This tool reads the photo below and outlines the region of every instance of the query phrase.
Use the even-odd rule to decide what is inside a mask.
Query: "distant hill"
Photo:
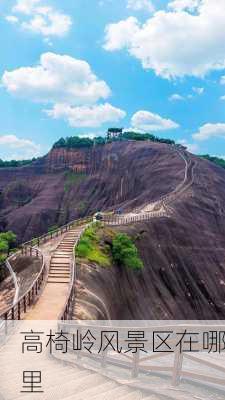
[[[217,165],[225,169],[225,159],[214,156],[211,156],[207,154],[208,155],[202,155],[201,157],[216,164]]]

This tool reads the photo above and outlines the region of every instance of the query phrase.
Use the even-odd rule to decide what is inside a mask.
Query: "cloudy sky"
[[[103,135],[108,127],[115,126],[134,129],[141,132],[150,132],[162,137],[167,137],[186,144],[193,153],[208,153],[225,158],[225,0],[72,0],[1,0],[0,5],[0,28],[1,32],[0,91],[0,159],[27,158],[44,154],[59,137],[79,134],[84,136]]]

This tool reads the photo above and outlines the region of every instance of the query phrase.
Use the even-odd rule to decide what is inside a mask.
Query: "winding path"
[[[154,202],[148,203],[138,208],[134,211],[117,216],[104,217],[104,223],[111,225],[126,225],[132,223],[149,220],[153,218],[170,217],[174,212],[172,205],[175,201],[181,197],[185,192],[188,192],[194,181],[194,170],[197,162],[188,157],[188,153],[185,153],[179,150],[175,150],[184,162],[184,177],[181,183],[171,192],[163,196],[158,200]]]

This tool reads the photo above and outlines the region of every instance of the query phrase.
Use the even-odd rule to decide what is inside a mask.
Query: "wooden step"
[[[66,253],[72,253],[73,249],[74,248],[70,249],[59,249],[62,250]]]
[[[57,261],[59,262],[55,261],[51,261],[50,264],[51,266],[55,265],[58,266],[62,266],[60,265],[65,266],[63,265],[67,266],[70,265],[70,262],[67,262],[63,261],[65,262]]]
[[[58,253],[54,253],[54,257],[56,258],[60,258],[58,259],[63,258],[64,258],[68,260],[70,260],[71,256],[68,254],[62,253],[64,254],[60,253],[56,252]]]
[[[61,284],[67,284],[71,281],[68,279],[68,280],[60,278],[60,280],[59,280],[55,278],[51,278],[46,282],[48,283],[52,283],[56,284],[54,283]]]
[[[66,278],[66,279],[70,277],[70,274],[68,273],[51,273],[50,271],[49,278]]]
[[[73,249],[73,247],[69,248],[61,247],[62,246],[58,247],[58,251],[59,250],[66,252],[71,252]]]
[[[55,258],[60,259],[64,259],[68,260],[70,257],[71,256],[62,253],[58,254],[59,253],[54,253],[54,254],[51,259]]]
[[[60,243],[58,247],[66,247],[71,248],[75,245],[73,244],[72,244]]]
[[[70,269],[71,265],[70,263],[66,264],[59,264],[51,263],[50,266],[50,268],[54,268],[58,269],[59,268],[63,268]]]
[[[58,273],[63,272],[70,273],[71,269],[70,271],[70,268],[54,268],[54,267],[50,269],[50,273],[55,273],[53,272]]]

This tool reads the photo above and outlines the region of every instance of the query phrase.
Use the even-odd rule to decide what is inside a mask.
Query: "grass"
[[[142,261],[139,256],[137,248],[132,238],[125,234],[117,233],[113,230],[101,224],[101,222],[96,222],[89,226],[84,232],[76,249],[76,254],[78,257],[97,264],[103,267],[108,267],[115,263],[120,266],[134,270],[142,270],[144,266]]]
[[[101,235],[99,231],[102,225],[98,222],[93,224],[87,228],[82,236],[78,245],[76,249],[76,255],[81,258],[87,259],[88,261],[93,262],[103,267],[109,267],[112,263],[110,251],[108,246],[101,241]]]
[[[67,192],[74,186],[79,184],[86,178],[86,174],[82,173],[76,173],[72,171],[67,171],[65,174],[65,183],[64,188],[65,192]]]

